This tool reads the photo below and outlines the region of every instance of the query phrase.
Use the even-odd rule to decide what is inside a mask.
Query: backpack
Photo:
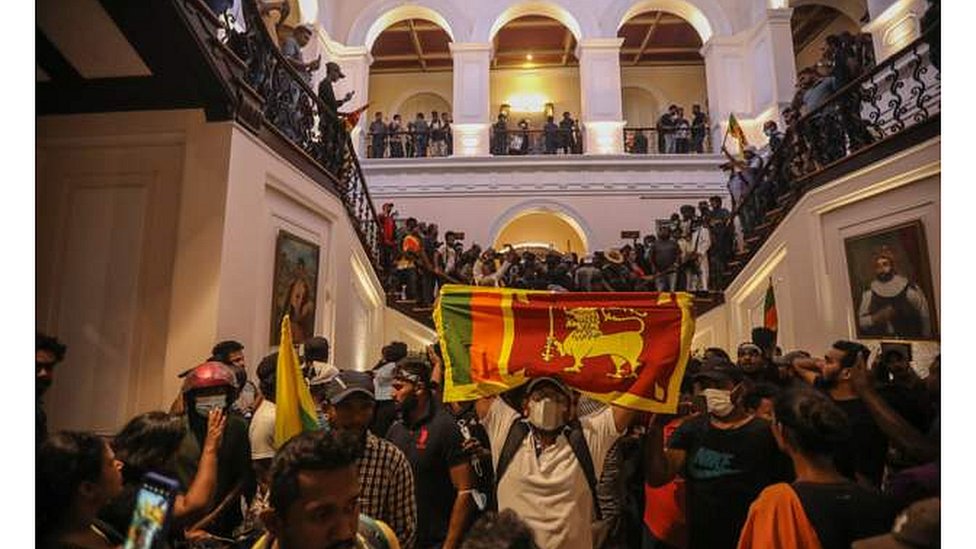
[[[582,469],[587,481],[593,501],[593,509],[597,520],[602,520],[602,515],[597,497],[597,479],[591,455],[583,433],[579,419],[575,419],[564,428],[564,433],[574,454]],[[514,421],[509,430],[499,456],[495,478],[496,489],[515,455],[531,430],[526,420]]]

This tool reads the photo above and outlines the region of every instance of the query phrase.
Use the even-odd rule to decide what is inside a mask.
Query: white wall
[[[36,328],[57,335],[70,348],[46,401],[52,428],[78,428],[113,431],[134,412],[166,406],[174,391],[175,374],[187,366],[167,363],[169,349],[185,346],[195,361],[205,359],[210,347],[190,351],[188,343],[196,337],[212,345],[216,295],[212,292],[218,257],[201,251],[219,243],[222,195],[221,185],[184,185],[185,181],[213,182],[212,176],[226,170],[229,127],[220,125],[204,126],[202,113],[190,111],[44,117],[38,119],[37,156],[37,269]],[[181,272],[202,290],[192,302],[182,301],[172,287]]]
[[[923,223],[933,281],[935,309],[941,311],[940,211],[941,193],[940,139],[936,138],[809,192],[792,210],[738,277],[726,290],[726,304],[698,320],[696,338],[730,349],[749,339],[751,327],[762,325],[763,300],[771,277],[774,286],[779,322],[779,344],[784,350],[805,349],[816,355],[837,339],[856,340],[854,305],[850,287],[844,245],[845,239],[915,220]],[[938,350],[939,342],[913,342],[916,366],[925,369]],[[861,341],[876,349],[878,340]]]
[[[225,338],[242,341],[252,375],[261,357],[271,351],[271,293],[276,232],[281,228],[320,245],[316,332],[331,339],[334,363],[341,368],[366,369],[378,360],[386,335],[385,297],[340,201],[270,150],[253,135],[232,123],[206,123],[201,111],[171,111],[47,117],[38,118],[37,162],[36,328],[58,336],[70,347],[46,400],[52,429],[86,429],[113,433],[136,413],[167,408],[179,390],[178,373],[206,359],[214,342]],[[406,331],[413,320],[403,319],[391,331]]]
[[[453,158],[419,160],[371,159],[361,162],[377,209],[383,202],[394,202],[402,219],[411,216],[436,222],[441,230],[465,231],[468,242],[490,245],[506,222],[523,212],[534,210],[559,212],[576,221],[582,228],[591,251],[620,245],[620,230],[650,231],[655,219],[668,217],[683,204],[694,204],[713,195],[727,196],[726,178],[718,166],[724,158],[716,155],[666,155],[611,157],[602,159],[571,155],[521,158],[510,157],[485,159]]]

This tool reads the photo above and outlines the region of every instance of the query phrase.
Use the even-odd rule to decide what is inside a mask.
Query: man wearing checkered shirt
[[[369,373],[347,370],[342,370],[326,387],[325,415],[331,429],[357,433],[362,441],[362,455],[358,461],[360,484],[360,512],[373,518],[383,521],[393,529],[403,549],[414,549],[417,524],[417,514],[413,473],[409,463],[401,451],[391,443],[372,434],[366,429],[371,421],[375,405],[373,380]]]

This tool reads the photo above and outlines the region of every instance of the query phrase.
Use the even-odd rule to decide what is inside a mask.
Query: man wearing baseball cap
[[[431,367],[423,357],[409,355],[399,361],[394,371],[393,395],[400,417],[390,428],[386,436],[406,457],[413,468],[417,509],[417,549],[442,548],[455,549],[459,546],[475,506],[474,495],[474,474],[468,455],[462,450],[463,437],[457,424],[449,412],[441,406],[432,388]]]
[[[645,471],[647,483],[654,487],[662,486],[679,474],[686,480],[687,494],[688,549],[734,547],[747,517],[749,506],[765,487],[776,482],[791,480],[793,474],[789,459],[778,449],[768,421],[749,414],[741,404],[741,395],[745,388],[743,371],[733,365],[719,359],[706,362],[694,377],[695,396],[704,397],[707,412],[686,421],[674,432],[665,449],[660,425],[652,425],[647,440],[649,455]]]
[[[350,370],[342,370],[324,385],[325,401],[323,405],[324,413],[330,427],[334,431],[354,434],[360,442],[360,455],[357,460],[361,490],[359,498],[361,513],[382,521],[393,529],[402,547],[413,547],[417,528],[417,515],[414,497],[414,479],[410,464],[400,450],[388,441],[375,436],[368,429],[375,407],[373,376],[369,373]]]
[[[557,377],[535,377],[527,383],[519,411],[513,408],[502,399],[493,397],[479,399],[474,406],[488,434],[496,476],[498,507],[512,509],[533,529],[539,547],[567,549],[589,549],[593,547],[592,521],[602,519],[595,495],[596,485],[602,474],[608,451],[630,423],[635,412],[616,406],[606,406],[601,411],[579,418],[577,411],[578,395]]]
[[[896,519],[890,533],[857,541],[852,544],[852,549],[936,549],[940,547],[941,529],[940,513],[941,509],[940,499],[936,497],[919,501],[911,505],[900,515]]]

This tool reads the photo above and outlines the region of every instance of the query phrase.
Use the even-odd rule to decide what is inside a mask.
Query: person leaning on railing
[[[386,142],[387,126],[383,121],[383,117],[382,112],[377,112],[374,117],[374,121],[370,124],[369,129],[371,144],[369,158],[381,158],[385,157],[386,147]]]

